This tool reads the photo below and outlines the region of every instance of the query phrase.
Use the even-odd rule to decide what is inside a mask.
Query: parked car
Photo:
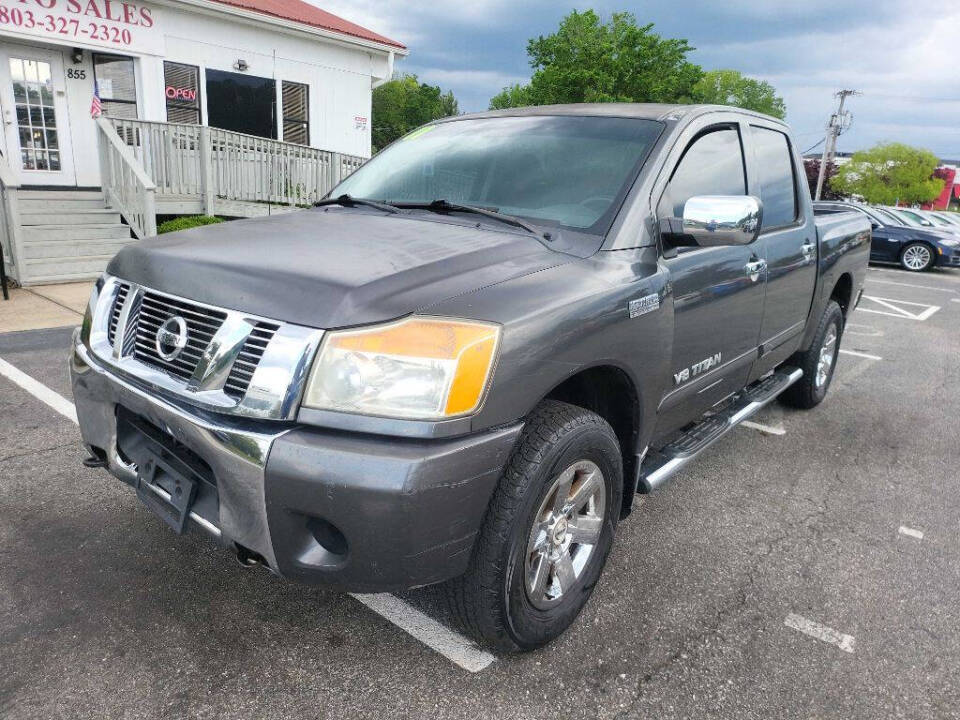
[[[939,229],[956,233],[960,233],[960,218],[949,218],[950,213],[943,213],[934,211],[922,210],[913,210],[934,224],[933,225]]]
[[[509,650],[537,648],[556,637],[578,616],[600,576],[620,520],[630,512],[636,493],[649,493],[761,407],[778,397],[802,409],[819,405],[830,386],[846,321],[863,291],[871,224],[854,212],[814,220],[800,157],[784,123],[767,116],[723,107],[603,104],[528,108],[455,117],[427,125],[393,144],[349,177],[315,210],[208,226],[125,247],[96,286],[72,352],[72,385],[89,464],[108,468],[175,530],[203,529],[247,563],[262,563],[283,577],[366,591],[388,591],[444,582],[454,616],[483,643]]]
[[[888,209],[837,201],[818,201],[813,204],[817,216],[854,211],[869,219],[872,226],[870,262],[896,263],[908,271],[921,272],[937,266],[960,267],[960,239],[929,229],[908,225]]]
[[[905,208],[899,207],[884,206],[882,209],[900,219],[908,226],[916,227],[935,228],[936,224],[921,215],[916,211]]]
[[[937,211],[931,213],[941,219],[960,229],[960,213],[952,211]]]
[[[902,208],[884,207],[883,210],[899,219],[908,226],[918,228],[923,228],[933,233],[949,238],[960,238],[960,230],[950,226],[944,227],[939,223],[927,217],[925,212],[921,210]]]

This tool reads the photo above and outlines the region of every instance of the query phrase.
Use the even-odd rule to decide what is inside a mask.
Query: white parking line
[[[57,393],[38,382],[1,358],[0,359],[0,374],[16,384],[33,396],[46,404],[76,424],[78,422],[74,405]]]
[[[844,330],[845,333],[850,334],[873,337],[882,337],[885,333],[869,325],[866,325],[854,323],[846,323]]]
[[[926,285],[922,285],[875,279],[867,277],[866,282],[872,283],[885,284],[906,287],[957,294],[959,292],[954,289],[940,288]]]
[[[878,361],[883,359],[879,356],[870,354],[857,351],[847,350],[841,349],[838,353],[842,354],[864,358],[873,360]]]
[[[918,321],[924,321],[941,309],[939,306],[922,303],[911,302],[897,299],[883,298],[864,294],[861,299],[871,301],[887,309],[887,311],[877,310],[860,305],[857,311],[884,315]],[[918,313],[905,309],[902,305],[925,308]]]
[[[740,423],[741,426],[753,429],[767,435],[782,436],[786,434],[786,430],[781,427],[774,427],[751,421],[744,421]]]
[[[905,526],[900,526],[898,530],[899,534],[914,538],[918,540],[922,540],[924,536],[923,532],[915,529],[909,528]]]
[[[464,669],[474,673],[481,671],[497,659],[491,654],[481,649],[458,633],[450,629],[393,595],[385,593],[379,594],[352,594],[350,595],[415,638]]]
[[[354,594],[350,595],[416,639],[464,669],[474,673],[481,671],[495,661],[495,656],[479,648],[474,642],[436,621],[401,599],[389,594]],[[0,357],[0,374],[78,425],[75,405],[59,394],[35,380],[4,360]]]
[[[796,614],[790,613],[785,620],[784,624],[809,636],[827,643],[835,645],[845,652],[853,653],[855,649],[855,637],[842,633]]]
[[[960,298],[954,298],[956,299],[951,299],[951,303],[952,302],[960,303]]]

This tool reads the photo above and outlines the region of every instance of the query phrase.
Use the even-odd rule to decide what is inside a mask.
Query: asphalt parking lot
[[[479,717],[834,718],[960,718],[960,446],[956,426],[960,395],[960,271],[941,271],[919,275],[871,267],[864,301],[849,322],[834,384],[824,405],[807,413],[774,405],[712,449],[622,524],[604,576],[582,616],[565,636],[542,651],[518,656],[486,656],[454,636],[429,635],[446,620],[432,588],[411,592],[399,600],[357,597],[280,581],[261,569],[242,569],[229,554],[198,534],[178,538],[137,502],[135,494],[101,471],[84,469],[77,428],[54,397],[26,384],[10,367],[70,400],[65,358],[70,328],[0,334],[0,442],[0,716],[9,718],[196,717],[204,718]]]

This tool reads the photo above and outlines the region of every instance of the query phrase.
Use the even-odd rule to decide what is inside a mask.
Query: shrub
[[[224,222],[223,218],[212,216],[199,215],[179,217],[162,223],[158,226],[158,234],[161,234],[185,230],[197,227]]]

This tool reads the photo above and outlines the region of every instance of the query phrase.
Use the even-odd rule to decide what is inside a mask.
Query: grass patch
[[[198,215],[179,217],[161,223],[157,228],[158,234],[161,234],[185,230],[206,225],[216,224],[224,222],[223,218],[213,216]]]

